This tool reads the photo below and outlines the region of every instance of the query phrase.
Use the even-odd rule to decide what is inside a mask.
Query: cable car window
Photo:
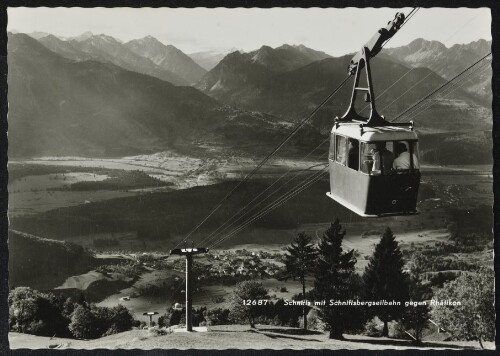
[[[413,154],[413,158],[417,158],[412,161],[414,162],[413,167],[414,169],[418,170],[420,169],[419,154],[418,145],[418,141],[409,141],[410,148],[410,152]]]
[[[375,148],[372,150],[373,164],[372,170],[370,174],[375,175],[383,175],[390,174],[392,170],[394,158],[393,147],[393,143],[384,141],[374,141]]]
[[[333,134],[331,134],[330,143],[329,156],[329,160],[335,160],[335,135]]]
[[[375,149],[375,145],[371,143],[361,142],[360,150],[361,164],[361,171],[367,174],[370,174],[372,170],[373,166],[373,150]]]
[[[347,141],[345,137],[337,135],[335,140],[336,144],[336,162],[341,163],[339,164],[345,165],[346,163],[346,151]]]
[[[419,163],[417,154],[414,154],[418,151],[416,146],[416,142],[406,141],[396,141],[394,145],[395,151],[395,158],[393,164],[393,168],[396,172],[407,171],[413,169],[419,169]]]
[[[359,168],[359,141],[355,139],[349,137],[348,142],[348,167],[357,171]]]

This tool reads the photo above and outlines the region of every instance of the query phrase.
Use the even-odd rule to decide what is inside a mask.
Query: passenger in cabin
[[[394,149],[396,156],[393,163],[393,170],[409,170],[411,165],[410,158],[410,154],[407,150],[406,144],[402,142],[397,142]],[[419,169],[419,165],[418,160],[415,154],[413,154],[413,165],[414,169]]]
[[[348,163],[348,167],[353,169],[357,171],[359,168],[359,144],[358,140],[349,137]]]
[[[394,159],[394,154],[386,148],[386,144],[383,140],[375,143],[376,146],[373,151],[373,168],[371,174],[375,175],[380,174],[386,174],[390,172],[392,168]]]

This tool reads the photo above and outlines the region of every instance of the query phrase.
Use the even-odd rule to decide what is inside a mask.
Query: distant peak
[[[244,56],[240,51],[236,50],[236,51],[229,53],[219,62],[222,63],[237,63],[243,60],[244,60]]]
[[[44,32],[35,31],[28,34],[28,35],[33,38],[38,40],[39,39],[49,36],[51,34]]]
[[[419,38],[414,40],[407,46],[412,47],[417,47],[429,49],[432,48],[437,48],[435,49],[442,48],[446,48],[446,46],[442,43],[438,41],[434,40],[428,40],[421,38]]]
[[[148,35],[144,37],[139,40],[140,41],[154,43],[158,43],[162,44],[158,39],[150,35]]]
[[[112,41],[121,42],[121,41],[113,37],[106,34],[101,34],[103,33],[96,35],[92,36],[95,37],[97,37],[107,41]]]
[[[89,31],[87,31],[77,36],[72,38],[73,39],[80,42],[81,41],[87,40],[89,38],[93,36],[93,33]]]
[[[47,36],[39,38],[41,39],[38,39],[43,41],[45,40],[56,41],[62,41],[61,38],[58,37],[52,34],[48,34]]]
[[[259,50],[260,51],[273,51],[273,48],[267,45],[263,45]]]
[[[276,50],[285,49],[285,50],[288,49],[292,49],[296,47],[297,46],[293,46],[288,44],[284,44],[278,47],[276,47]]]
[[[243,54],[238,50],[228,53],[227,57],[239,57]]]

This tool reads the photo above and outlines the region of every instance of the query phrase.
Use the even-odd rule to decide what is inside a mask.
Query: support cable
[[[301,128],[335,95],[347,82],[352,76],[348,75],[321,103],[288,134],[266,157],[249,173],[222,199],[206,217],[191,230],[191,232],[186,235],[183,240],[178,243],[175,247],[176,248],[182,244],[210,218],[215,212],[219,210],[223,203],[232,196],[235,191],[245,182],[257,172],[268,160],[292,138],[297,132]]]
[[[300,183],[293,188],[287,193],[283,196],[277,199],[271,203],[244,223],[211,245],[210,248],[213,248],[231,237],[242,230],[255,221],[266,215],[273,210],[278,207],[301,192],[306,189],[317,181],[328,171],[325,170],[329,167],[325,166],[322,170],[315,173],[312,179],[308,181]],[[328,163],[324,164],[327,165]]]
[[[391,122],[395,122],[398,119],[412,110],[437,92],[441,90],[449,85],[458,78],[475,66],[486,58],[491,55],[491,52],[490,52],[484,56],[466,68],[456,75],[451,79],[447,81],[425,96],[416,102],[411,106],[395,117]]]
[[[274,186],[282,179],[294,170],[290,168],[273,182],[272,184],[265,189],[248,203],[240,209],[221,225],[208,236],[199,243],[203,245],[207,241],[213,238],[219,231],[224,229],[228,225],[234,223],[236,217],[243,211],[270,189]],[[329,141],[329,137],[323,141],[311,151],[306,155],[298,161],[303,161],[307,159],[311,154],[324,144]],[[300,170],[294,177],[304,171]],[[313,167],[309,167],[305,169],[308,170]],[[256,204],[262,204],[262,201]],[[242,218],[240,217],[238,220]]]

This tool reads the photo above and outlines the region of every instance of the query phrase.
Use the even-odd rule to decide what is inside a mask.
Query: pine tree
[[[370,308],[370,312],[374,315],[378,316],[384,324],[382,336],[388,336],[388,322],[391,320],[400,319],[404,311],[404,303],[408,298],[408,276],[403,271],[404,264],[403,257],[397,242],[390,228],[387,228],[380,241],[377,245],[363,276],[365,287],[366,299],[374,301],[382,301],[384,300],[388,302],[399,301],[401,305],[375,305]]]
[[[325,300],[327,305],[319,306],[319,316],[326,326],[330,331],[330,338],[339,339],[343,339],[343,333],[353,326],[353,322],[357,319],[352,316],[356,315],[356,307],[344,305],[331,305],[330,300],[337,302],[345,301],[356,298],[355,275],[355,266],[356,260],[354,256],[354,249],[348,252],[344,252],[341,245],[345,233],[337,218],[334,223],[327,229],[323,235],[318,247],[319,254],[315,272],[315,295],[318,300]]]
[[[301,283],[303,292],[302,295],[305,300],[306,292],[305,279],[308,274],[314,271],[317,255],[317,251],[311,243],[312,238],[303,232],[295,237],[290,246],[286,247],[287,254],[284,255],[284,261],[287,273],[291,277],[299,279]],[[304,329],[307,329],[307,322],[306,307],[304,304],[302,312]]]
[[[430,306],[426,304],[421,305],[411,306],[406,307],[402,317],[402,322],[405,328],[413,331],[416,344],[421,344],[422,333],[427,324],[430,317]],[[412,301],[417,302],[421,302],[425,300],[425,296],[432,290],[429,287],[423,286],[418,276],[414,276],[409,279],[409,296]]]

